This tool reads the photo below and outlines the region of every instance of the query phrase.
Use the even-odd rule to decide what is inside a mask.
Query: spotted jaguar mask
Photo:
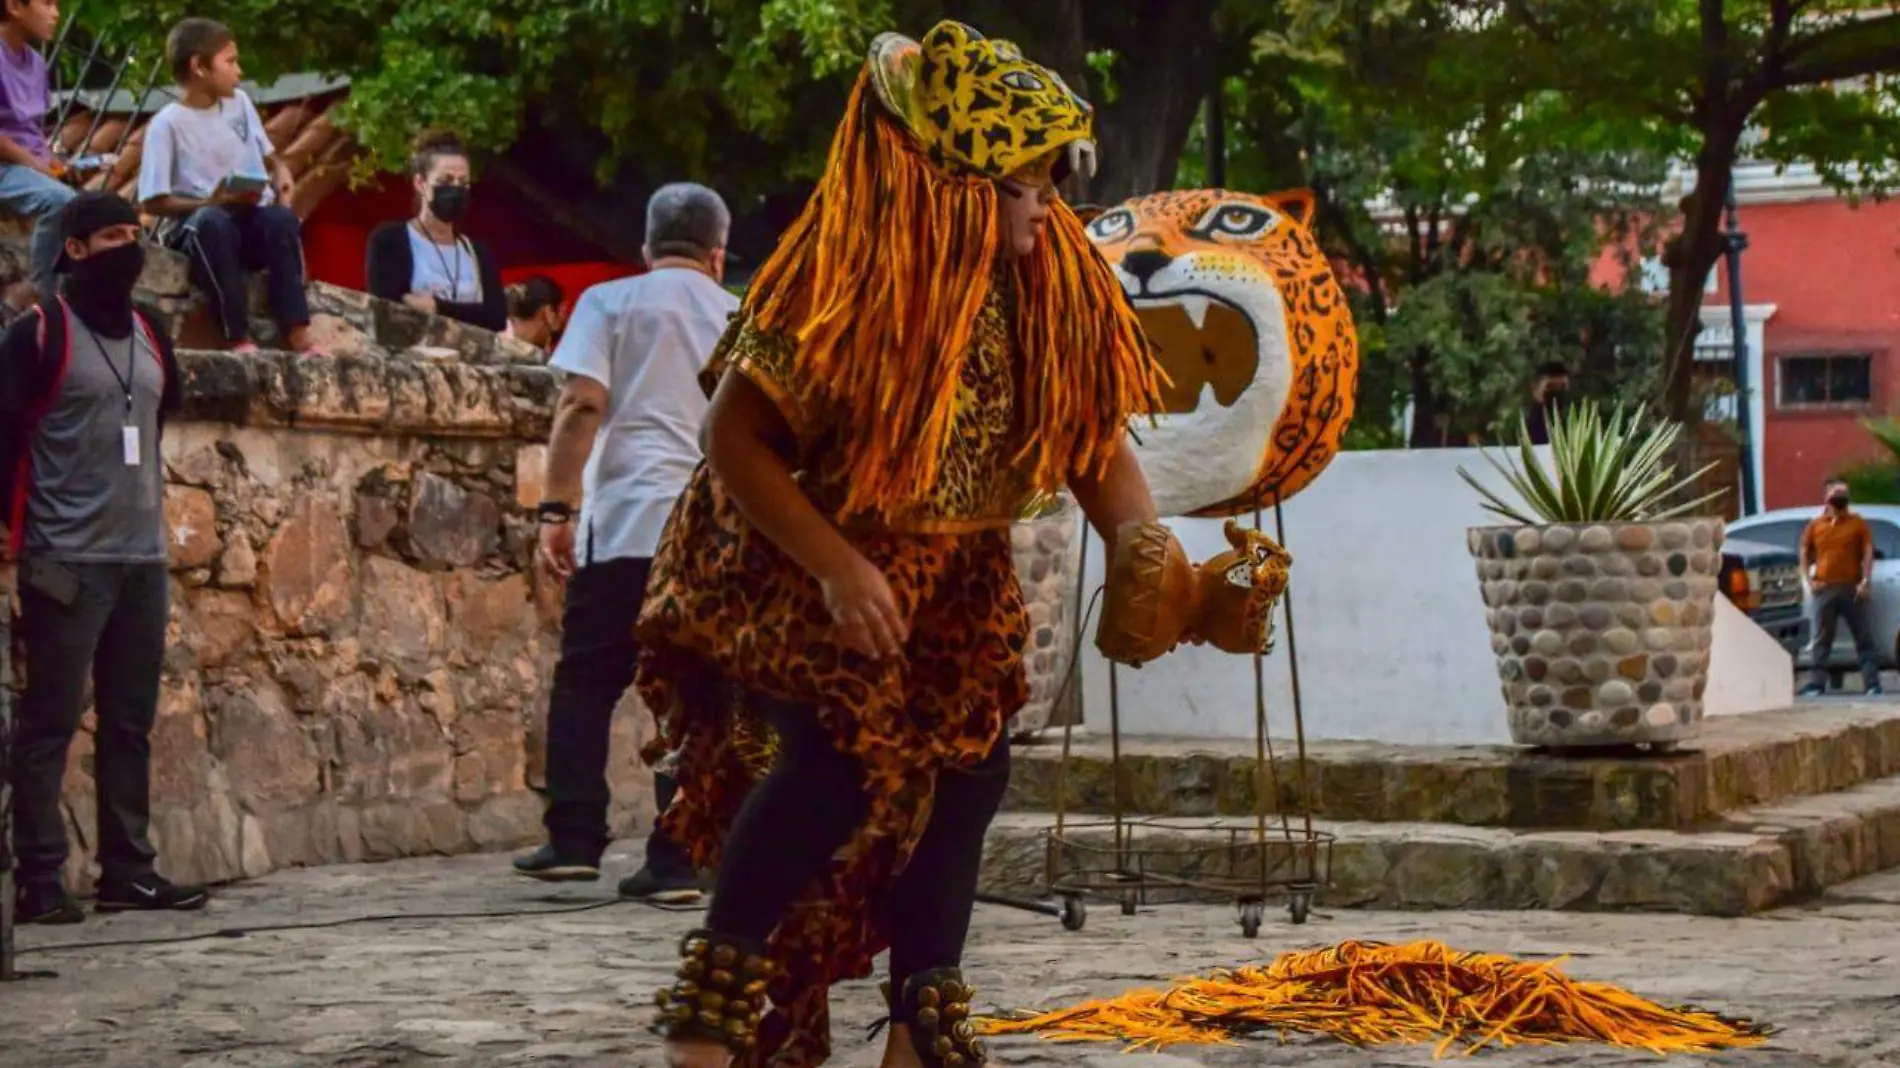
[[[1315,478],[1336,454],[1351,419],[1359,362],[1356,333],[1344,291],[1309,227],[1313,198],[1304,190],[1263,196],[1221,190],[1168,191],[1134,199],[1092,215],[1087,228],[1091,239],[1115,270],[1169,379],[1157,425],[1138,424],[1138,451],[1162,515],[1236,515],[1289,498]]]
[[[1071,170],[1092,174],[1095,159],[1092,137],[1093,109],[1052,70],[1028,60],[1010,41],[989,39],[969,26],[947,20],[938,24],[919,42],[894,32],[876,38],[869,53],[869,72],[880,103],[900,121],[938,166],[969,171],[992,178],[1062,179]]]

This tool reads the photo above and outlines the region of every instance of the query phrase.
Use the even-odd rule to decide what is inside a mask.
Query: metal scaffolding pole
[[[1740,453],[1741,516],[1745,517],[1756,513],[1758,488],[1755,483],[1753,439],[1754,431],[1751,425],[1751,389],[1760,388],[1760,384],[1751,383],[1749,374],[1750,360],[1742,282],[1741,257],[1748,243],[1746,234],[1740,230],[1734,178],[1732,172],[1726,195],[1724,233],[1730,304],[1734,376],[1737,390],[1736,421]]]

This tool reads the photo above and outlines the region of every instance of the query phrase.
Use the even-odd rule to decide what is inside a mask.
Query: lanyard
[[[92,341],[100,353],[103,361],[124,393],[127,426],[131,424],[134,406],[134,387],[136,376],[138,325],[135,320],[132,333],[126,338],[126,373],[122,376],[114,364],[105,341],[75,316],[70,317],[71,321],[76,322]]]
[[[439,244],[418,225],[416,230],[422,234],[436,257],[444,275],[450,279],[450,291],[442,298],[455,303],[460,300],[460,273],[462,265],[461,240],[458,234],[452,247],[456,254],[451,268],[449,257],[445,256]]]

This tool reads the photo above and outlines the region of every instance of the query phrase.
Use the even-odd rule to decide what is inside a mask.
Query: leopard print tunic
[[[1000,269],[993,278],[990,297],[979,311],[972,331],[971,353],[962,370],[949,444],[942,459],[942,475],[931,494],[894,522],[878,524],[881,529],[915,533],[959,532],[1010,525],[1035,497],[1029,478],[1013,463],[1021,435],[1017,384],[1020,371],[1010,333],[1015,309],[1012,275]],[[855,517],[839,515],[848,476],[841,464],[824,462],[836,454],[834,435],[826,431],[837,424],[813,390],[800,388],[791,339],[753,331],[742,319],[734,319],[702,373],[701,384],[710,393],[720,375],[730,368],[746,376],[770,396],[793,430],[800,453],[814,460],[801,474],[802,485],[817,507],[846,527],[865,527]]]
[[[928,822],[938,772],[981,762],[1029,694],[1021,660],[1029,628],[1012,561],[1008,528],[1025,490],[1010,461],[1020,445],[1015,403],[1017,377],[1006,287],[998,286],[976,333],[944,479],[900,529],[845,528],[854,545],[885,574],[911,635],[901,663],[879,665],[838,643],[817,582],[744,519],[716,477],[702,464],[674,510],[656,556],[640,624],[639,690],[662,724],[650,755],[676,750],[681,794],[664,819],[668,830],[705,866],[715,866],[726,831],[752,785],[769,768],[769,729],[709,679],[814,706],[835,744],[861,761],[870,803],[867,819],[824,878],[804,893],[770,939],[770,951],[783,969],[754,1063],[796,1068],[821,1064],[829,1054],[828,986],[840,980],[866,977],[889,940],[881,925],[882,901]],[[837,473],[828,466],[823,415],[802,399],[787,342],[758,336],[741,322],[729,332],[710,371],[738,370],[773,395],[799,438],[801,479],[822,510],[836,501]]]

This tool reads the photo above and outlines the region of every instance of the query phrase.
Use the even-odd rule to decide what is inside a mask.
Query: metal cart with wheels
[[[1266,811],[1281,800],[1265,698],[1264,659],[1273,650],[1273,631],[1269,631],[1267,648],[1253,657],[1255,699],[1254,814],[1250,821],[1171,817],[1132,817],[1124,812],[1118,665],[1108,665],[1112,796],[1109,817],[1073,821],[1067,811],[1067,774],[1072,754],[1073,725],[1065,727],[1057,776],[1055,825],[1046,835],[1045,879],[1052,901],[1028,901],[983,894],[981,900],[1056,916],[1066,930],[1079,931],[1086,925],[1089,900],[1117,902],[1122,915],[1134,915],[1142,906],[1232,900],[1243,935],[1257,937],[1269,901],[1284,899],[1291,923],[1304,924],[1310,916],[1316,895],[1329,884],[1334,835],[1314,829],[1310,811],[1305,742],[1290,588],[1283,597],[1291,675],[1299,816]],[[1077,633],[1069,683],[1079,674],[1080,647],[1086,627],[1086,612]],[[1276,537],[1284,544],[1284,516],[1275,505]],[[1255,529],[1261,529],[1262,511],[1255,508]]]

